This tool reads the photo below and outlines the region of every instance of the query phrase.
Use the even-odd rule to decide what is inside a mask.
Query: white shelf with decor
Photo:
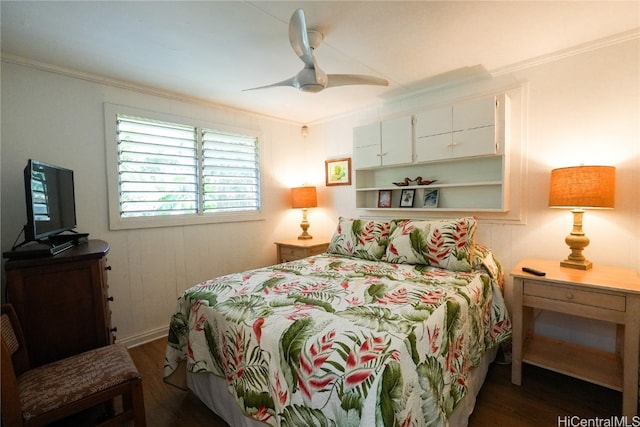
[[[509,97],[502,95],[478,99],[416,113],[414,123],[414,136],[410,164],[363,167],[358,159],[359,149],[358,131],[354,129],[354,151],[356,208],[378,211],[395,210],[469,212],[507,212],[509,208],[509,191],[508,187],[509,167],[508,145],[509,141]],[[412,206],[401,206],[402,190],[414,190]],[[391,203],[389,207],[379,207],[380,191],[391,192]],[[425,195],[432,190],[438,190],[436,205],[425,206]],[[435,181],[428,185],[413,185],[418,177],[423,181]],[[398,186],[393,183],[404,182],[406,177],[410,180],[409,186]]]
[[[411,209],[415,211],[474,211],[503,212],[508,210],[508,204],[505,177],[505,156],[494,156],[416,164],[405,166],[355,170],[356,194],[356,207],[360,209],[375,210],[408,209],[399,205],[403,189],[415,190],[414,201]],[[406,176],[412,179],[419,177],[426,181],[437,180],[433,184],[425,185],[395,186],[393,182],[402,182]],[[424,199],[426,192],[438,189],[438,202],[436,207],[424,207]],[[379,191],[391,191],[391,206],[387,208],[378,208]]]

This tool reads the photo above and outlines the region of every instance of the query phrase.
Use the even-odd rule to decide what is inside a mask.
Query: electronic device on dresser
[[[74,183],[74,174],[72,170],[35,160],[30,158],[24,170],[24,179],[27,219],[24,228],[24,242],[14,245],[10,251],[3,254],[4,258],[28,258],[54,255],[86,241],[89,233],[79,233],[75,231],[76,225],[76,213]]]

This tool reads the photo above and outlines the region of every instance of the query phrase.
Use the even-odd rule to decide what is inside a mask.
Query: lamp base
[[[310,225],[310,224],[307,219],[307,210],[308,209],[304,208],[302,209],[303,213],[303,219],[301,223],[300,224],[301,229],[303,230],[302,234],[297,238],[300,240],[307,240],[312,239],[312,237],[307,231]]]
[[[303,231],[301,235],[298,236],[298,239],[301,240],[307,240],[312,239],[312,237],[307,231],[307,230],[309,227],[309,223],[304,221],[300,224],[300,226]]]
[[[571,253],[565,260],[560,263],[561,267],[585,270],[592,268],[592,263],[585,258],[582,253],[584,249],[589,245],[590,241],[583,231],[582,224],[584,210],[576,208],[572,210],[573,216],[573,228],[570,234],[565,239],[566,244],[570,247]]]
[[[584,270],[588,270],[592,268],[592,262],[589,261],[585,259],[586,260],[580,261],[575,261],[567,259],[568,260],[561,261],[560,264],[561,267],[571,268],[575,269]]]

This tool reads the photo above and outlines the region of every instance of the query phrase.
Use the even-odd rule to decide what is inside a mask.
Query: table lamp
[[[567,259],[559,264],[564,267],[586,270],[592,268],[592,263],[583,256],[582,251],[590,242],[582,229],[582,221],[585,208],[613,208],[615,191],[615,167],[609,166],[577,166],[554,169],[551,172],[549,199],[549,207],[572,208],[573,218],[573,229],[565,240],[571,251]]]
[[[296,187],[291,189],[291,205],[293,209],[302,208],[303,219],[300,225],[303,231],[301,235],[297,238],[303,240],[312,239],[312,236],[307,231],[310,225],[307,219],[307,209],[311,207],[317,207],[317,203],[316,186],[306,186],[302,187]]]

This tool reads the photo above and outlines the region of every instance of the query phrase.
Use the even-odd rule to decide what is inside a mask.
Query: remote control
[[[538,276],[545,276],[546,274],[545,272],[531,268],[527,267],[522,267],[522,270],[528,273]]]

